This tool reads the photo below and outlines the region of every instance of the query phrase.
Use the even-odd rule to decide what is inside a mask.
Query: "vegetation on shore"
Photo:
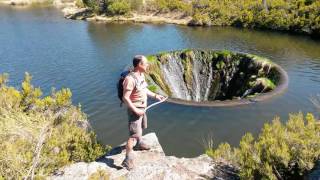
[[[304,117],[302,113],[291,114],[287,123],[285,124],[281,123],[280,119],[276,118],[270,123],[266,123],[258,137],[256,139],[249,133],[244,135],[241,140],[238,148],[233,148],[227,143],[222,143],[215,149],[211,147],[207,149],[207,154],[215,159],[222,158],[231,162],[240,168],[239,175],[241,179],[301,179],[306,172],[310,171],[318,160],[320,160],[320,125],[312,114],[308,114]]]
[[[316,36],[320,36],[320,1],[316,0],[299,0],[295,1],[279,0],[156,0],[145,1],[141,0],[83,0],[84,5],[94,10],[97,14],[118,15],[127,15],[134,11],[139,13],[148,12],[164,13],[177,12],[184,14],[184,16],[192,16],[192,21],[188,24],[193,25],[208,26],[212,25],[221,26],[232,26],[253,28],[277,30],[295,32],[308,34]]]
[[[31,83],[32,78],[27,72],[21,86],[21,90],[16,89],[7,85],[8,75],[4,74],[0,75],[0,157],[1,161],[0,166],[0,179],[26,179],[43,178],[63,166],[74,162],[85,161],[92,161],[104,154],[110,148],[103,146],[97,142],[95,135],[91,130],[85,114],[81,110],[80,104],[78,107],[72,105],[71,100],[71,91],[68,89],[62,89],[58,91],[52,90],[51,95],[43,97],[41,89],[33,87]]]

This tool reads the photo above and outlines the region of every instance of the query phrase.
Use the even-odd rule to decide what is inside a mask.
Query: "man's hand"
[[[145,114],[145,110],[137,108],[136,107],[134,112],[139,116],[141,116]]]
[[[160,101],[164,99],[165,99],[165,97],[161,95],[157,94],[156,93],[155,98]]]

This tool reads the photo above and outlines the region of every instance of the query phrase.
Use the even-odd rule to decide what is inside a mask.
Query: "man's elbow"
[[[124,96],[123,99],[124,102],[127,103],[130,101],[130,98],[126,96]]]

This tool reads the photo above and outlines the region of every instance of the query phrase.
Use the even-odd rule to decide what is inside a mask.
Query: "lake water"
[[[213,137],[215,143],[227,142],[233,145],[238,145],[240,138],[246,132],[251,132],[256,135],[265,122],[270,122],[275,116],[279,116],[284,122],[288,117],[289,112],[311,112],[316,113],[316,109],[309,100],[310,96],[320,93],[320,41],[304,36],[290,35],[286,33],[256,31],[226,27],[196,28],[175,25],[127,24],[103,24],[63,19],[62,13],[54,8],[29,8],[17,9],[10,7],[0,6],[0,73],[6,72],[10,74],[10,85],[19,87],[26,71],[33,75],[33,84],[37,87],[41,87],[47,95],[53,87],[59,88],[68,87],[73,91],[73,104],[81,104],[101,142],[115,146],[125,141],[128,136],[126,110],[119,107],[116,89],[116,83],[120,73],[131,61],[132,57],[137,54],[152,54],[161,51],[166,51],[189,48],[224,49],[255,54],[269,58],[284,68],[288,73],[290,82],[288,90],[282,95],[260,103],[235,107],[216,108],[204,107],[194,107],[165,103],[155,107],[148,112],[149,122],[149,127],[146,132],[156,132],[166,154],[181,157],[192,157],[204,153],[204,146],[203,139]]]

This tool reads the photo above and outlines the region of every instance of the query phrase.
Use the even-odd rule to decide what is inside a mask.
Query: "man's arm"
[[[156,98],[156,93],[155,93],[151,91],[147,88],[147,90],[146,91],[148,96],[151,97]]]
[[[157,94],[153,92],[148,89],[145,91],[147,91],[147,95],[150,97],[152,97],[160,101],[165,98],[161,95]]]

